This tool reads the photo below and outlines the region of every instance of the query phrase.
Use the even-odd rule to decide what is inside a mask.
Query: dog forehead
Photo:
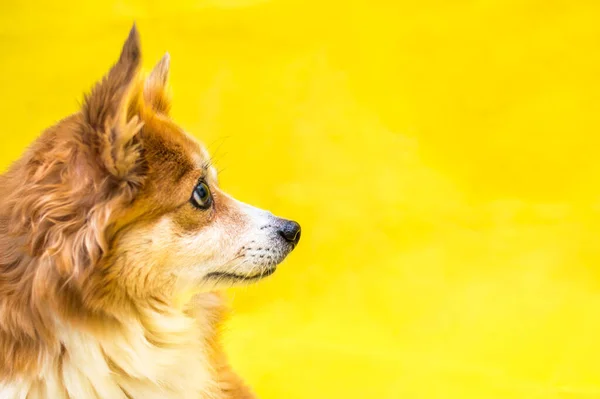
[[[196,142],[197,146],[193,150],[191,153],[191,159],[195,166],[199,169],[206,169],[208,164],[210,163],[210,155],[205,147],[201,143]]]
[[[203,144],[197,140],[187,132],[182,132],[186,137],[194,143],[194,145],[187,148],[189,158],[192,164],[194,169],[198,170],[202,170],[207,177],[214,182],[218,181],[217,180],[217,174],[216,169],[212,165],[211,158],[210,154]]]
[[[182,153],[181,155],[185,157],[187,162],[191,164],[192,168],[197,170],[206,168],[210,161],[210,155],[205,147],[189,133],[182,129],[178,128],[167,135],[167,144],[176,148]]]
[[[198,170],[204,168],[210,162],[210,157],[204,146],[193,137],[171,121],[167,121],[157,118],[147,121],[146,127],[147,131],[147,136],[144,141],[144,146],[147,151],[152,153],[154,159],[159,163],[174,161],[186,169]]]
[[[204,177],[209,180],[215,183],[217,182],[217,174],[216,170],[214,166],[212,166],[211,157],[208,151],[201,143],[194,140],[196,147],[190,147],[190,159],[192,166],[195,170],[201,170]]]

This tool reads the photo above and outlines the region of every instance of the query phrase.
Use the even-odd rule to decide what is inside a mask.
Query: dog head
[[[78,284],[86,296],[111,295],[119,291],[133,298],[192,289],[208,290],[258,280],[273,273],[278,265],[296,246],[300,238],[300,224],[276,216],[236,200],[220,189],[215,169],[205,148],[173,121],[168,114],[170,104],[166,88],[169,69],[169,55],[165,56],[145,79],[140,74],[141,51],[138,31],[133,27],[118,61],[86,98],[81,111],[48,130],[32,148],[28,157],[16,164],[9,174],[22,190],[21,194],[12,194],[12,217],[28,228],[24,242],[32,257],[40,261],[32,280],[42,280],[51,275],[68,285]],[[44,274],[45,262],[54,270]]]
[[[205,148],[168,117],[169,103],[166,90],[169,67],[169,55],[165,55],[142,85],[137,80],[140,58],[139,39],[135,26],[124,46],[120,59],[104,80],[95,87],[84,106],[84,118],[103,141],[96,147],[105,171],[134,188],[135,193],[128,204],[114,214],[114,218],[107,233],[111,237],[109,253],[104,267],[122,269],[122,276],[134,276],[131,282],[134,287],[142,281],[151,281],[150,285],[173,284],[175,289],[190,284],[208,288],[256,280],[272,274],[277,266],[297,245],[300,237],[300,227],[298,223],[276,217],[268,212],[237,201],[219,188],[216,171]],[[142,292],[149,287],[138,287]]]

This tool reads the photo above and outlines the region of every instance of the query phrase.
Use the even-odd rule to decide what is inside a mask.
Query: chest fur
[[[60,353],[39,354],[39,374],[0,386],[0,399],[24,398],[31,399],[60,399],[79,398],[102,399],[128,399],[213,398],[217,389],[209,352],[205,345],[206,333],[196,320],[186,317],[163,319],[155,318],[145,323],[129,323],[120,329],[103,331],[87,332],[66,327],[57,321],[57,337],[60,342]]]

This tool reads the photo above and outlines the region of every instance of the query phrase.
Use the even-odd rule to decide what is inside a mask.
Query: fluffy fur
[[[82,110],[47,130],[0,179],[0,398],[113,398],[215,398],[253,398],[253,394],[230,369],[219,344],[219,326],[225,312],[222,298],[213,290],[269,275],[299,241],[299,225],[236,201],[220,190],[206,151],[167,116],[170,104],[166,88],[170,60],[167,54],[145,80],[140,75],[141,52],[138,33],[134,26],[115,65],[86,98]],[[210,189],[210,207],[200,208],[189,199],[200,182]],[[190,291],[196,294],[181,305],[176,299]]]

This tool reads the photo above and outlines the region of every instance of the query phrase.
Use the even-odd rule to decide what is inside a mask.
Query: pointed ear
[[[129,118],[130,106],[134,102],[131,97],[137,82],[141,63],[140,38],[135,24],[131,30],[122,50],[119,60],[102,80],[96,84],[91,93],[86,98],[82,110],[84,122],[88,128],[86,134],[87,141],[99,158],[102,165],[109,173],[118,178],[127,179],[128,175],[136,166],[139,153],[133,139],[136,133],[142,128],[137,115]]]
[[[167,114],[170,108],[170,100],[167,89],[167,85],[169,73],[170,61],[170,56],[167,52],[153,69],[145,82],[144,91],[144,99],[146,104],[150,105],[155,112]]]

